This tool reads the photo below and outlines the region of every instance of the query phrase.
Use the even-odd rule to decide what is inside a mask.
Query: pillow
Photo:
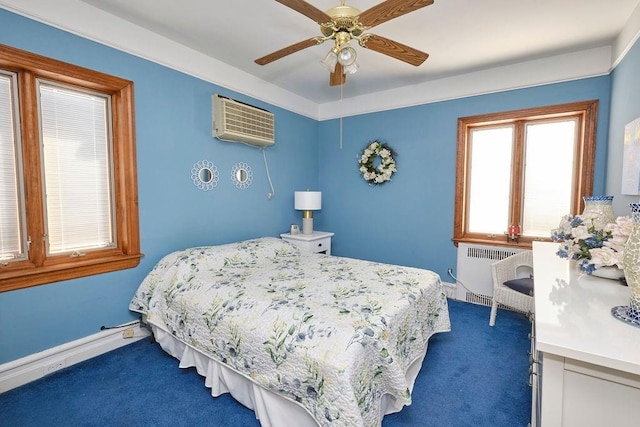
[[[504,285],[518,292],[528,295],[533,296],[534,294],[533,285],[534,287],[533,277],[529,278],[521,278],[509,280],[503,283]]]

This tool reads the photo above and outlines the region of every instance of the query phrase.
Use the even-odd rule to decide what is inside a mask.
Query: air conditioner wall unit
[[[262,147],[270,146],[275,143],[274,120],[274,114],[268,111],[230,98],[216,94],[212,96],[213,118],[213,136],[223,141],[232,142],[240,142]]]

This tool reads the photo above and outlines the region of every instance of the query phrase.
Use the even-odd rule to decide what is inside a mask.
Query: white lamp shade
[[[294,194],[294,206],[295,210],[321,210],[321,192],[317,191],[296,191]]]

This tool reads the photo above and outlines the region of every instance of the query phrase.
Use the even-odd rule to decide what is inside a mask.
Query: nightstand
[[[301,233],[294,235],[288,233],[284,233],[279,236],[283,239],[297,246],[302,250],[313,253],[326,253],[327,255],[331,255],[331,238],[335,234],[331,232],[315,231],[309,235],[305,235]]]

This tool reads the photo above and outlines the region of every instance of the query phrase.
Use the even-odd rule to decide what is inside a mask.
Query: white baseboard
[[[71,342],[0,365],[0,393],[2,393],[43,377],[56,371],[137,341],[146,337],[150,336],[150,331],[145,328],[141,328],[139,321],[127,326],[107,330]],[[128,331],[133,330],[133,336],[127,339],[123,335],[124,330]]]

